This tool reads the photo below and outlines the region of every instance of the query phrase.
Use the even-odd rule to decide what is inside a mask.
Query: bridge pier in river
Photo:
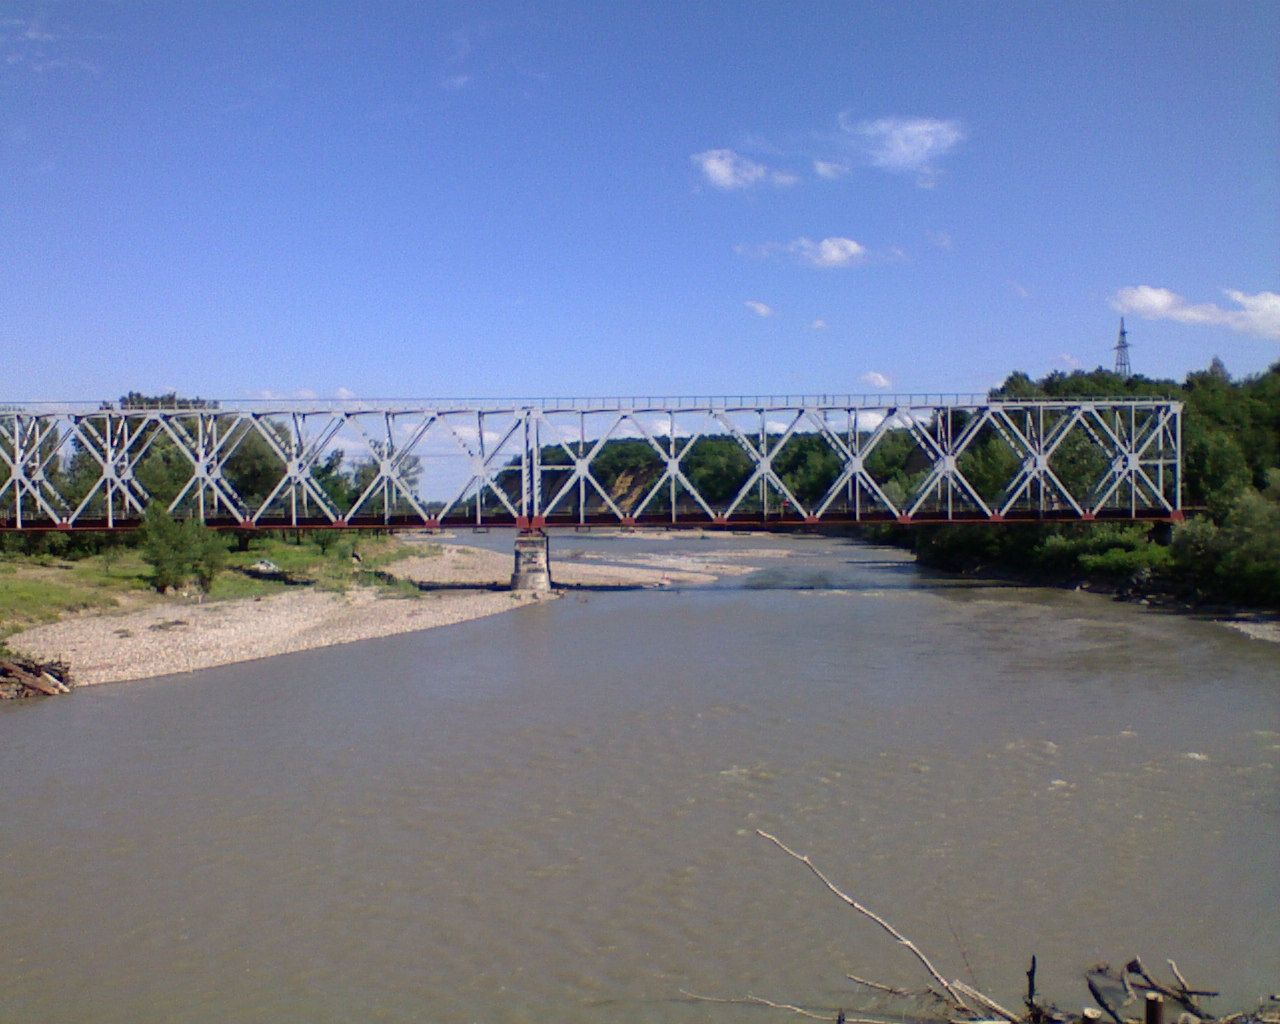
[[[513,591],[522,592],[545,593],[550,592],[552,588],[550,572],[549,541],[546,533],[542,529],[520,531],[516,533],[514,552],[514,567],[511,586]]]

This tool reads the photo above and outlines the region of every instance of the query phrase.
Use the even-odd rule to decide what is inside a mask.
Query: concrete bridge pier
[[[514,566],[511,587],[516,592],[548,593],[552,590],[549,553],[549,539],[543,530],[521,530],[515,535]]]

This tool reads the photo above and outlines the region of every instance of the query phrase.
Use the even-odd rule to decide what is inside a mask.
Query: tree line
[[[1233,381],[1221,360],[1215,358],[1208,369],[1191,373],[1183,382],[1120,377],[1107,371],[1052,373],[1038,380],[1015,372],[993,394],[999,397],[1072,399],[1094,395],[1177,398],[1183,402],[1183,503],[1190,510],[1187,520],[1168,531],[1135,525],[1083,524],[1030,525],[998,530],[964,526],[924,527],[905,535],[897,529],[880,533],[913,546],[921,563],[948,569],[992,568],[1048,581],[1091,580],[1167,594],[1197,603],[1224,603],[1280,609],[1280,362],[1256,376]]]
[[[871,526],[865,535],[913,547],[922,563],[953,570],[998,570],[1044,581],[1091,580],[1163,591],[1194,601],[1280,607],[1280,363],[1254,377],[1234,381],[1217,358],[1208,369],[1191,373],[1184,382],[1120,376],[1105,371],[1053,373],[1036,380],[1021,372],[1011,374],[991,395],[993,399],[1174,398],[1183,401],[1183,502],[1194,514],[1171,530],[1132,524],[1025,523],[996,529],[985,525]],[[139,536],[85,533],[0,536],[0,551],[92,554],[109,545],[138,543],[155,552],[156,580],[207,579],[226,540],[206,537],[194,521],[190,495],[171,515],[163,514],[191,477],[191,463],[171,438],[161,432],[149,437],[135,474],[155,507]],[[670,512],[669,488],[654,489],[666,462],[646,439],[614,438],[602,446],[592,463],[592,474],[616,506],[629,515],[652,493],[644,512],[660,516]],[[737,438],[726,433],[658,441],[686,452],[680,468],[712,508],[724,508],[740,494],[755,465]],[[779,433],[768,437],[774,471],[794,498],[810,510],[829,493],[843,462],[820,433],[800,430],[782,443]],[[287,424],[262,421],[276,445],[256,429],[240,437],[221,471],[247,504],[261,505],[279,482],[285,466],[276,448],[290,449]],[[342,450],[329,451],[311,468],[312,476],[334,508],[344,510],[365,495],[364,515],[402,511],[395,494],[374,488],[380,451],[350,461]],[[865,464],[884,496],[899,509],[918,490],[933,464],[909,429],[901,425],[882,431]],[[995,429],[986,425],[966,448],[957,465],[985,503],[999,503],[1022,458]],[[1079,433],[1068,433],[1053,456],[1053,470],[1075,494],[1105,471],[1106,455]],[[81,442],[73,440],[66,454],[52,453],[46,471],[69,501],[83,500],[100,468]],[[574,457],[585,454],[580,445],[545,445],[540,452],[544,501],[559,492]],[[786,515],[788,499],[768,486],[743,495],[739,512]],[[118,403],[125,408],[186,407],[207,412],[216,405],[173,395],[147,396],[132,392]],[[516,503],[521,487],[520,467],[513,461],[497,471],[494,484]],[[584,487],[587,512],[606,512],[605,498]],[[402,474],[416,489],[420,466],[412,456],[402,464]],[[677,512],[699,512],[689,493],[676,489]],[[489,491],[478,498],[491,514],[500,510],[498,497]],[[159,552],[167,546],[186,553],[164,566]],[[571,515],[580,496],[571,494],[557,512]],[[962,430],[966,413],[956,411],[949,429]],[[876,495],[864,494],[861,499],[875,512]],[[864,442],[871,428],[856,428]],[[251,534],[235,537],[243,548]]]

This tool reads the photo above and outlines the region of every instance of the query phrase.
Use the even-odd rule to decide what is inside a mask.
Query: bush
[[[152,567],[152,586],[162,592],[180,587],[193,580],[205,593],[209,591],[218,572],[224,567],[227,555],[226,545],[216,533],[195,519],[179,521],[174,519],[163,506],[154,503],[147,508],[142,529],[142,552],[144,560]]]
[[[1175,578],[1188,589],[1202,590],[1213,585],[1222,554],[1222,542],[1219,528],[1209,518],[1196,518],[1187,521],[1176,530],[1171,543],[1172,571]]]
[[[1080,555],[1079,564],[1087,574],[1105,579],[1111,582],[1122,583],[1138,578],[1148,578],[1166,573],[1174,561],[1169,549],[1161,545],[1148,541],[1142,546],[1134,548],[1115,547],[1100,553],[1088,553]]]
[[[1222,542],[1222,557],[1217,569],[1217,580],[1222,594],[1232,600],[1251,605],[1280,608],[1280,488],[1272,486],[1265,495],[1248,487],[1233,503],[1220,531]]]

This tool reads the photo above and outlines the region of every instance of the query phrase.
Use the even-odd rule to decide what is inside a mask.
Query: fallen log
[[[0,699],[16,699],[35,696],[51,696],[69,693],[74,683],[68,665],[61,661],[42,662],[20,657],[10,657],[0,661]]]

